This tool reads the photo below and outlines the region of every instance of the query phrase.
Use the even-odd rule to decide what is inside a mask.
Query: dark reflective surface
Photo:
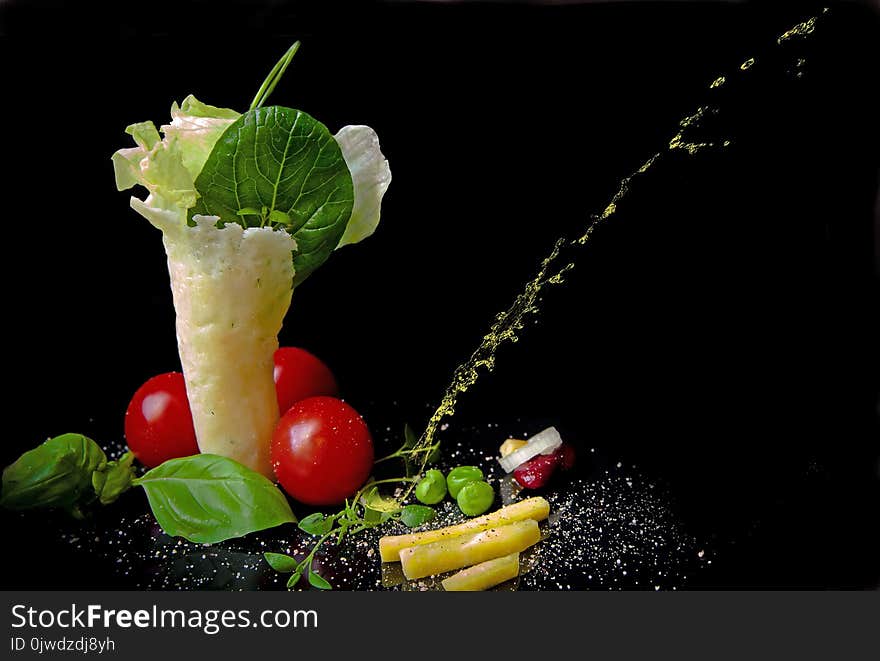
[[[681,586],[874,587],[878,580],[875,272],[871,237],[877,182],[876,15],[859,6],[836,6],[800,52],[780,56],[775,36],[812,13],[805,7],[653,3],[557,7],[366,4],[346,15],[311,4],[227,6],[225,10],[175,4],[175,21],[147,20],[133,9],[91,10],[76,6],[4,4],[0,57],[17,64],[7,75],[4,216],[7,220],[7,289],[11,431],[0,455],[4,464],[48,435],[79,430],[107,445],[121,442],[124,406],[138,385],[155,373],[179,368],[161,238],[114,190],[109,155],[126,143],[125,124],[146,119],[164,122],[171,102],[192,92],[208,103],[245,108],[265,71],[295,37],[305,46],[272,101],[303,108],[335,130],[348,122],[376,127],[394,174],[379,231],[367,242],[341,251],[297,293],[280,340],[308,347],[332,365],[349,401],[365,414],[380,443],[391,445],[404,421],[419,426],[461,362],[560,235],[572,236],[605,206],[619,181],[669,142],[681,118],[717,98],[723,111],[707,130],[732,144],[696,158],[673,158],[639,182],[615,219],[599,229],[564,286],[547,294],[539,321],[499,355],[498,367],[463,401],[448,433],[449,441],[490,450],[506,437],[554,424],[589,457],[580,478],[597,489],[618,464],[640,484],[660,484],[670,516],[666,531],[691,539],[682,552]],[[133,585],[181,587],[187,572],[220,589],[278,586],[254,561],[265,544],[298,544],[284,529],[202,553],[158,536],[134,493],[84,529],[52,515],[3,515],[8,585],[104,587]],[[573,587],[619,587],[605,579],[575,581]],[[71,549],[76,565],[59,569],[55,558]],[[707,87],[720,74],[731,82],[719,92]],[[110,544],[123,519],[125,543]],[[756,65],[736,75],[749,56]],[[582,506],[595,494],[580,490]]]

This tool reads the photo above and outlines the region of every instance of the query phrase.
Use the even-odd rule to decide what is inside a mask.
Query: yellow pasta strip
[[[514,553],[486,561],[467,568],[441,581],[443,588],[447,591],[483,591],[500,584],[517,576],[519,572],[519,553]]]
[[[402,549],[430,543],[511,523],[528,519],[539,521],[546,519],[549,514],[549,502],[541,497],[533,497],[502,508],[494,512],[471,519],[461,524],[424,532],[382,537],[378,543],[382,562],[391,562],[400,560],[400,553]]]
[[[538,542],[541,536],[537,522],[531,518],[467,535],[462,535],[404,549],[400,553],[401,565],[405,577],[411,580],[458,569],[510,554],[520,552]]]

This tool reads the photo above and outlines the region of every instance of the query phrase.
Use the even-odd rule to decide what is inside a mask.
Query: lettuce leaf
[[[132,197],[132,207],[160,229],[167,228],[171,224],[185,221],[186,211],[194,205],[198,197],[194,182],[218,139],[239,114],[233,110],[218,108],[202,103],[190,94],[179,107],[175,102],[171,109],[172,123],[161,127],[165,138],[161,138],[153,122],[141,122],[127,126],[126,131],[134,139],[136,146],[118,150],[112,157],[118,190],[125,190],[139,184],[146,188],[150,194],[142,201]]]
[[[174,103],[171,109],[172,122],[168,125],[163,125],[161,129],[166,138],[179,144],[183,164],[194,180],[198,177],[217,141],[230,124],[240,117],[240,113],[230,109],[218,108],[198,101],[193,95],[189,95],[179,107]]]
[[[391,181],[390,166],[380,150],[378,137],[375,131],[367,126],[344,126],[335,136],[352,177],[354,189],[354,201],[352,213],[345,231],[337,247],[358,242],[369,236],[375,231],[380,219],[380,210],[382,199]]]
[[[142,185],[149,191],[146,199],[131,198],[131,207],[163,231],[192,222],[193,214],[220,216],[220,224],[234,222],[247,226],[266,226],[283,229],[298,239],[298,248],[293,257],[298,285],[339,247],[358,242],[371,235],[379,224],[382,199],[391,181],[391,169],[381,151],[376,131],[366,126],[345,126],[333,137],[322,124],[301,111],[276,106],[257,108],[243,115],[231,109],[207,105],[191,95],[171,107],[171,121],[158,129],[149,121],[129,125],[125,131],[132,137],[136,146],[119,150],[112,156],[119,191]]]

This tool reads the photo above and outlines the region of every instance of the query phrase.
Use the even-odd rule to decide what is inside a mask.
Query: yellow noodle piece
[[[540,521],[546,519],[549,514],[549,502],[541,497],[533,497],[507,506],[488,514],[471,519],[463,523],[434,530],[395,536],[385,536],[379,540],[379,549],[382,562],[392,562],[400,560],[400,550],[407,548],[484,530],[492,527],[529,519]]]
[[[519,553],[513,553],[502,557],[489,560],[467,568],[441,581],[443,588],[447,591],[482,591],[498,585],[517,576],[519,572]]]
[[[539,541],[541,536],[537,521],[529,519],[495,527],[468,535],[463,535],[404,549],[400,553],[401,566],[405,577],[409,580],[416,579],[462,568],[513,553],[521,552]]]

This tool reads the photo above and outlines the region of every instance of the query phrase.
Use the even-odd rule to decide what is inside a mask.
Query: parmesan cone
[[[200,452],[228,457],[268,477],[272,476],[269,449],[272,433],[279,417],[274,380],[274,353],[278,346],[277,336],[291,301],[294,270],[291,257],[296,241],[286,232],[263,228],[243,228],[234,222],[217,229],[215,217],[195,216],[195,227],[183,225],[162,226],[175,309],[178,347]]]

